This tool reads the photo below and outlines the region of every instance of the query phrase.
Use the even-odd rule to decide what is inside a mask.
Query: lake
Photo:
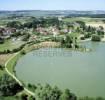
[[[86,52],[72,51],[67,49],[55,48],[44,48],[37,50],[35,50],[27,54],[21,58],[19,60],[15,68],[16,72],[18,78],[24,82],[29,83],[36,84],[40,83],[43,85],[47,83],[48,83],[53,86],[57,85],[60,89],[64,89],[68,88],[74,93],[78,96],[86,96],[95,97],[100,96],[105,97],[105,43],[89,42],[85,42],[87,43],[82,43],[82,45],[86,45],[86,47],[90,48],[94,51],[90,52]]]

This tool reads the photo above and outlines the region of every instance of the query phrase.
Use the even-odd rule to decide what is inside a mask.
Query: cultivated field
[[[105,20],[105,18],[95,18],[83,17],[74,17],[72,18],[64,18],[63,21],[68,22],[81,21],[88,23],[91,22],[102,22],[102,20]]]
[[[90,26],[98,28],[99,26],[103,26],[103,27],[105,31],[105,23],[99,22],[89,22],[91,23],[86,23],[87,26]]]
[[[86,23],[87,26],[91,25],[90,26],[98,28],[99,26],[103,26],[103,27],[105,31],[105,23],[101,20],[105,20],[105,18],[96,18],[82,17],[76,17],[72,18],[67,18],[63,19],[63,21],[68,22],[82,21]]]
[[[13,54],[2,54],[4,55],[0,54],[0,65],[3,65],[4,66],[6,62],[12,55]],[[6,73],[4,70],[0,69],[0,77],[5,73]]]
[[[7,60],[13,55],[11,54],[0,54],[0,65],[4,65]]]

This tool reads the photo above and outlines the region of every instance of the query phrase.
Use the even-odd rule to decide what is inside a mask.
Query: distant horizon
[[[97,0],[52,0],[54,1],[50,0],[42,0],[44,1],[40,0],[0,0],[0,11],[4,10],[11,11],[26,10],[70,10],[85,11],[90,11],[103,10],[104,12],[105,8],[105,0],[99,0],[101,1]]]
[[[61,9],[63,10],[57,9],[49,9],[51,10],[47,9],[21,9],[17,10],[19,9],[15,10],[9,10],[3,9],[5,10],[0,10],[1,11],[105,11],[105,10],[74,10],[64,9],[65,10]]]

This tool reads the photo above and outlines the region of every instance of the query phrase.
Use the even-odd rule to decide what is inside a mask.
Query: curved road
[[[17,54],[21,53],[19,52],[17,53],[15,53],[5,64],[5,70],[12,78],[16,80],[16,83],[17,81],[19,85],[23,86],[24,90],[29,94],[35,97],[35,93],[31,91],[24,87],[22,83],[21,84],[21,80],[20,82],[19,79],[7,69],[7,65],[11,59],[12,60],[16,55],[17,57]]]

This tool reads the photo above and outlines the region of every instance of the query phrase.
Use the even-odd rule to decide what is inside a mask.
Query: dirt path
[[[9,71],[7,68],[7,65],[9,62],[10,61],[16,56],[18,56],[16,55],[20,53],[18,52],[19,53],[15,53],[5,64],[5,70],[12,78],[16,80],[16,81],[19,85],[23,86],[24,85],[20,82],[22,81],[18,81],[20,80],[14,75],[10,72]],[[26,92],[31,95],[35,97],[35,93],[27,89],[28,88],[23,87]]]

